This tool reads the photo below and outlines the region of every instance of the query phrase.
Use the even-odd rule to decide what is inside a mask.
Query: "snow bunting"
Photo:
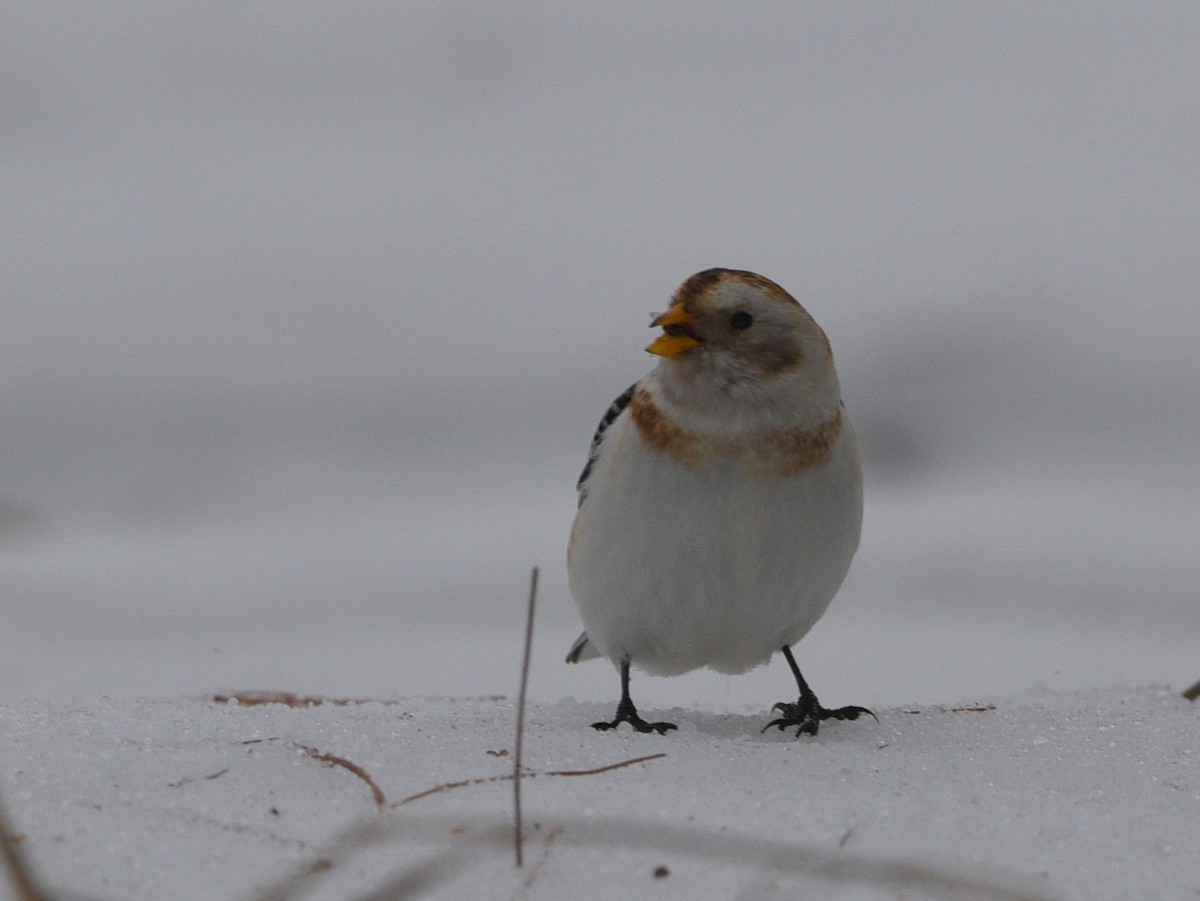
[[[823,719],[853,720],[870,711],[861,707],[823,708],[801,674],[791,649],[820,618],[843,581],[860,539],[862,484],[858,441],[845,411],[827,336],[802,306],[774,282],[748,271],[712,269],[693,275],[678,290],[669,309],[650,324],[664,331],[645,349],[663,358],[652,372],[619,396],[602,417],[577,487],[580,500],[568,547],[569,583],[586,630],[569,650],[568,663],[603,655],[620,670],[621,698],[613,721],[592,724],[602,731],[627,721],[637,731],[665,733],[676,725],[644,721],[629,696],[630,666],[659,675],[675,675],[706,666],[723,673],[742,673],[766,662],[776,650],[786,658],[799,688],[799,701],[773,705],[781,715],[766,725],[814,735]]]

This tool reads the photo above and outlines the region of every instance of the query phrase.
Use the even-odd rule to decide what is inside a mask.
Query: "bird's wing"
[[[576,486],[579,497],[580,507],[587,496],[587,482],[595,463],[599,456],[601,444],[606,431],[629,405],[636,389],[640,383],[635,383],[613,401],[603,416],[594,435],[589,449],[588,458],[579,478]]]

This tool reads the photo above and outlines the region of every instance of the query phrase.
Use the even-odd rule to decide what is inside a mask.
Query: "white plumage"
[[[828,339],[810,315],[777,284],[747,271],[712,269],[693,276],[680,287],[669,310],[653,322],[665,332],[646,349],[663,357],[657,368],[618,399],[603,418],[579,484],[580,502],[568,548],[569,582],[586,630],[567,655],[572,662],[600,654],[622,671],[622,698],[615,720],[594,725],[608,729],[624,721],[640,731],[665,731],[673,725],[641,721],[628,694],[629,666],[659,675],[675,675],[706,666],[725,673],[745,672],[782,650],[800,686],[800,702],[776,705],[784,714],[770,724],[814,734],[821,719],[856,719],[864,708],[823,709],[804,681],[789,650],[821,617],[844,579],[859,540],[862,509],[862,480],[857,440],[843,406]]]

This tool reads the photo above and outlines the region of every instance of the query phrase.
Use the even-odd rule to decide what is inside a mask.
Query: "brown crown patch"
[[[695,274],[687,279],[675,292],[673,303],[694,303],[709,292],[714,286],[727,279],[752,284],[766,294],[782,302],[794,304],[799,304],[789,293],[776,283],[765,277],[750,271],[713,268]]]
[[[763,430],[740,436],[711,434],[683,428],[669,419],[656,405],[646,389],[638,389],[630,406],[631,417],[645,446],[655,453],[666,455],[675,462],[693,469],[701,468],[708,462],[740,460],[749,468],[767,474],[788,477],[828,462],[842,430],[842,413],[840,408],[834,417],[814,427],[797,427]]]

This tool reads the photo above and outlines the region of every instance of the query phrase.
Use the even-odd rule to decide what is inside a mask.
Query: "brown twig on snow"
[[[526,695],[529,673],[536,598],[539,570],[535,565],[532,570],[528,602],[523,656],[518,699],[513,775],[514,807],[514,831],[515,861],[518,868],[523,867],[521,787],[520,774],[523,756],[523,738]]]
[[[1200,680],[1183,692],[1183,697],[1191,701],[1196,701],[1200,696]]]
[[[346,706],[370,703],[382,703],[393,704],[398,702],[393,701],[373,702],[367,699],[335,698],[325,698],[320,696],[302,695],[284,691],[254,690],[248,690],[227,694],[215,694],[211,700],[218,703],[227,703],[234,702],[243,706],[257,706],[271,704],[278,704],[295,708],[303,708],[327,705],[336,706]]]
[[[667,756],[664,751],[594,768],[583,770],[566,770],[548,771],[543,775],[552,776],[585,776],[598,774]],[[531,777],[538,774],[531,773],[526,776]]]
[[[973,713],[992,712],[998,709],[995,704],[988,703],[948,708],[940,705],[933,708],[936,712],[943,713]],[[921,709],[907,709],[902,712],[908,714],[919,715],[924,713],[925,711]]]
[[[332,706],[352,706],[370,704],[377,704],[393,706],[401,704],[403,700],[391,699],[355,698],[328,698],[316,695],[300,695],[292,692],[265,690],[245,690],[229,693],[222,693],[211,696],[211,700],[216,703],[236,704],[243,706],[256,706],[277,704],[295,708],[303,708],[327,705]],[[508,699],[502,694],[460,697],[445,699],[457,702],[464,701],[499,702]]]
[[[654,753],[587,770],[566,770],[535,772],[527,772],[520,775],[523,780],[540,776],[585,776],[594,775],[664,757],[664,752]],[[515,778],[513,774],[505,774],[496,776],[468,779],[440,784],[405,798],[391,805],[392,810],[430,795],[453,789],[474,785],[508,781]]]
[[[531,888],[548,858],[551,847],[554,842],[564,831],[564,827],[557,826],[547,833],[541,855],[531,868],[524,884],[524,888],[527,890]]]
[[[343,768],[355,775],[369,786],[378,809],[383,810],[387,804],[385,795],[367,771],[353,762],[337,755],[321,752],[314,748],[303,745],[299,745],[307,756],[327,764]]]
[[[21,837],[12,831],[9,825],[7,815],[2,805],[0,805],[0,855],[9,874],[10,880],[19,901],[45,901],[46,896],[38,887],[29,865],[19,846]]]

